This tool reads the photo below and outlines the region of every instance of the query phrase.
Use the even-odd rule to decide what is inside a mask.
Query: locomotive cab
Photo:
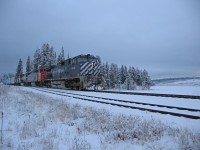
[[[88,89],[93,88],[91,89],[96,89],[97,86],[100,85],[100,84],[102,80],[100,75],[99,77],[100,71],[100,69],[101,65],[99,57],[96,57],[92,55],[88,54],[86,55],[80,55],[79,59],[78,57],[78,62],[80,66],[80,72],[81,84],[83,89]]]

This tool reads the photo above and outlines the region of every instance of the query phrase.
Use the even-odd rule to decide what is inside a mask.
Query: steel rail
[[[138,102],[125,100],[119,99],[106,98],[104,97],[90,96],[81,94],[77,94],[59,91],[56,91],[54,90],[49,89],[47,90],[57,92],[64,93],[73,95],[82,96],[94,98],[107,100],[121,102],[128,103],[139,104],[144,105],[155,106],[160,107],[164,107],[172,109],[184,110],[197,112],[199,111],[200,113],[200,109],[187,108],[183,107],[179,107],[166,105],[162,105],[149,103]]]
[[[200,96],[196,95],[188,95],[172,94],[167,94],[151,93],[146,93],[132,92],[112,91],[107,91],[103,90],[105,91],[101,90],[97,91],[98,90],[94,91],[96,90],[87,90],[85,91],[94,92],[107,93],[120,94],[135,95],[145,96],[149,96],[164,97],[178,98],[191,99],[195,99],[200,100]]]
[[[168,114],[174,116],[183,117],[191,119],[200,119],[200,116],[197,116],[185,114],[173,112],[165,111],[158,110],[146,108],[131,106],[120,104],[113,103],[101,101],[94,100],[85,98],[78,97],[74,96],[66,95],[68,93],[64,94],[61,94],[49,91],[39,89],[33,88],[33,89],[44,92],[52,94],[54,94],[62,96],[74,98],[83,100],[87,101],[100,103],[104,104],[108,104],[110,105],[122,107],[127,108],[136,109],[144,111],[155,112],[153,113]],[[58,90],[57,92],[59,92]]]

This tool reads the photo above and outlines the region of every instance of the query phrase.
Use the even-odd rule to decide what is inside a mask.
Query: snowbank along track
[[[44,92],[52,94],[54,94],[62,96],[74,98],[83,100],[87,101],[94,102],[116,106],[128,108],[142,110],[142,111],[146,111],[163,114],[168,114],[174,116],[183,117],[191,119],[200,119],[200,116],[198,116],[186,114],[174,112],[166,111],[159,110],[146,108],[138,107],[127,105],[116,103],[111,103],[110,101],[120,102],[127,103],[139,104],[144,105],[154,106],[159,107],[163,107],[171,109],[185,110],[190,111],[196,112],[200,112],[200,110],[199,109],[195,109],[189,108],[178,107],[163,105],[154,104],[146,103],[137,102],[124,100],[114,99],[101,97],[91,96],[80,94],[68,93],[70,92],[64,91],[58,91],[50,89],[34,88],[33,89]],[[93,99],[88,99],[90,98],[102,99],[107,101],[109,102],[95,100]]]

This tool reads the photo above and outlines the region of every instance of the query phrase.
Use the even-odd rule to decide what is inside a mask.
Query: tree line
[[[126,65],[122,65],[120,68],[117,64],[111,63],[110,65],[107,61],[106,63],[103,63],[101,69],[101,73],[104,77],[106,81],[106,86],[109,90],[110,88],[121,89],[125,89],[129,90],[142,89],[150,89],[152,82],[150,77],[145,69],[143,70],[141,70],[132,66],[127,67]]]
[[[32,61],[29,55],[26,62],[26,70],[25,74],[27,74],[34,71],[38,70],[40,68],[51,68],[49,67],[62,63],[65,59],[64,50],[63,46],[60,53],[57,58],[56,53],[54,50],[53,46],[51,46],[47,43],[45,43],[41,46],[40,50],[39,48],[35,50],[33,57],[33,59]],[[18,77],[23,74],[23,64],[21,59],[19,59],[19,60],[15,75],[15,80],[18,81]]]

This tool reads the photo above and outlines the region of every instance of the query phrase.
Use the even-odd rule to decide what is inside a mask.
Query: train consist
[[[68,59],[61,63],[61,64],[53,66],[50,68],[40,68],[37,70],[33,72],[28,73],[25,75],[21,75],[19,80],[20,84],[20,85],[35,86],[44,86],[48,87],[65,88],[78,89],[82,90],[89,89],[95,89],[98,87],[103,87],[104,82],[104,78],[103,77],[100,73],[101,63],[99,58],[89,54],[85,55],[79,55],[75,57],[71,58]]]

